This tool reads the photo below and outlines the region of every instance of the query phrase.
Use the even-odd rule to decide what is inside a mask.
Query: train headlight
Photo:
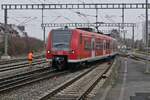
[[[47,52],[49,55],[51,53],[49,49]]]
[[[73,54],[76,52],[74,50],[70,50],[70,53]]]

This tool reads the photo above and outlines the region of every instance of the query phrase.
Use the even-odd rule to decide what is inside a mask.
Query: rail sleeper
[[[101,77],[102,77],[102,76],[108,67],[108,65],[104,64],[102,65],[100,65],[90,72],[83,77],[78,80],[71,85],[66,88],[62,91],[56,94],[54,97],[50,98],[52,100],[76,100],[80,99],[80,96],[81,98],[83,94],[88,91],[89,88],[92,87],[95,82]]]

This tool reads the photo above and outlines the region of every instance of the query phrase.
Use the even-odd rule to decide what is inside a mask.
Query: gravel
[[[85,71],[85,68],[84,70],[80,70],[80,71],[73,72],[57,77],[55,77],[45,80],[30,84],[31,85],[27,85],[15,90],[13,90],[9,92],[5,93],[1,93],[0,96],[0,100],[37,100],[37,98],[41,96],[43,94],[49,90],[50,90],[61,84],[67,80],[79,74],[80,73]]]
[[[35,65],[31,67],[29,66],[30,67],[25,67],[17,69],[10,70],[6,71],[0,72],[0,78],[2,78],[14,75],[22,73],[31,71],[37,69],[44,67],[47,67],[49,65],[46,63],[42,64]]]

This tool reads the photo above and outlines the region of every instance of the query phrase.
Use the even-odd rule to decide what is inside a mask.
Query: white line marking
[[[125,66],[124,73],[127,73],[127,60],[125,60]]]
[[[125,65],[123,77],[123,81],[120,93],[119,98],[118,100],[123,100],[124,98],[125,87],[127,78],[127,60],[126,58],[124,63]]]

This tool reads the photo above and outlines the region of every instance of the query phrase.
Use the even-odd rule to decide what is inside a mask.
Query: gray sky
[[[8,13],[8,23],[24,25],[26,26],[26,30],[30,36],[36,37],[40,39],[43,39],[42,30],[40,26],[41,24],[41,10],[9,10]],[[88,19],[90,23],[91,22],[95,22],[95,17],[88,17],[86,18],[82,16],[80,16],[73,12],[79,11],[82,13],[90,15],[95,15],[95,10],[79,10],[75,9],[77,10],[45,10],[44,13],[44,22],[48,23],[52,23],[63,22],[61,23],[70,22],[87,22]],[[90,3],[142,3],[146,1],[144,0],[44,0],[46,1],[42,0],[3,0],[0,2],[0,6],[2,4],[8,4],[19,3],[23,4],[30,3],[42,3],[40,2],[46,3],[83,3],[81,2]],[[137,39],[141,39],[142,37],[142,30],[141,26],[142,22],[144,19],[144,17],[141,17],[145,14],[145,10],[125,10],[125,22],[128,22],[137,23],[138,26],[135,29],[135,38]],[[98,21],[101,22],[101,21],[106,22],[121,22],[121,10],[115,10],[111,9],[111,10],[106,9],[100,10],[102,9],[99,9],[98,16]],[[3,12],[4,11],[0,10],[0,22],[4,22],[3,19]],[[131,37],[131,28],[126,28],[124,29],[128,29],[128,31],[126,35],[127,37]],[[46,33],[52,29],[48,28],[46,29]],[[111,28],[102,28],[105,29],[113,29]]]

